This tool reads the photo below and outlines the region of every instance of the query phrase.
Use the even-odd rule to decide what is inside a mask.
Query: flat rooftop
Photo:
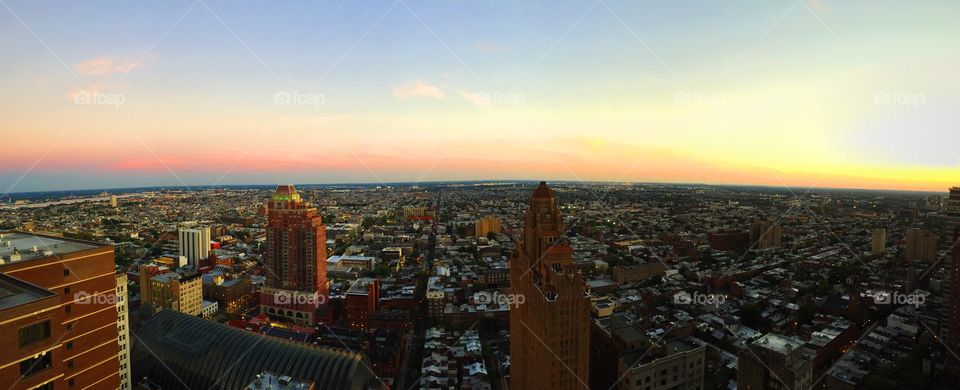
[[[752,343],[752,345],[760,347],[785,355],[789,354],[789,353],[802,347],[802,344],[790,338],[780,335],[772,333],[768,333]]]
[[[80,241],[49,236],[37,235],[25,232],[0,232],[0,256],[1,264],[37,259],[57,255],[61,255],[96,248],[101,245],[94,243],[87,243]]]
[[[2,310],[32,302],[41,299],[56,295],[55,293],[51,291],[10,276],[0,273],[0,310]]]
[[[299,379],[284,375],[279,375],[268,371],[257,375],[253,382],[245,389],[252,390],[306,390],[314,388],[313,383],[309,381]]]
[[[352,295],[368,295],[369,291],[368,286],[376,280],[372,278],[362,277],[364,278],[358,278],[350,287],[345,294]]]
[[[626,353],[622,357],[625,364],[629,367],[633,368],[649,364],[657,360],[692,351],[705,345],[706,344],[697,339],[691,337],[683,339],[674,339],[668,340],[661,345],[650,347],[654,349],[642,348]]]

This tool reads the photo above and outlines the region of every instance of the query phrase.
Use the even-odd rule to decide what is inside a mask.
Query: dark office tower
[[[949,224],[954,227],[960,227],[960,187],[953,187],[949,189],[949,196],[946,203],[946,213]]]
[[[949,312],[948,345],[950,350],[956,351],[960,346],[960,227],[954,229],[952,245],[952,259],[949,268],[950,285],[949,290]],[[953,378],[960,379],[960,362],[953,361],[949,363],[950,365],[950,373]]]
[[[511,366],[510,386],[512,390],[544,390],[587,389],[589,381],[589,301],[585,294],[584,282],[572,259],[572,250],[563,237],[564,230],[562,217],[557,206],[554,192],[542,181],[534,192],[527,212],[521,237],[511,258],[511,292],[523,297],[523,303],[511,308],[510,314]]]
[[[264,256],[264,264],[267,268],[268,272],[266,285],[261,290],[261,310],[266,314],[291,321],[300,325],[314,325],[317,308],[324,303],[327,291],[326,276],[326,228],[316,208],[311,207],[303,200],[292,185],[279,185],[268,203],[268,220],[266,230],[266,248]]]

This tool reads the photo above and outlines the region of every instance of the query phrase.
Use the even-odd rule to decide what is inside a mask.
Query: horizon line
[[[113,187],[100,187],[27,191],[13,191],[4,195],[9,198],[15,195],[51,193],[77,191],[116,191],[140,189],[174,189],[178,188],[190,191],[222,187],[269,187],[284,184],[307,187],[312,186],[414,186],[427,184],[488,183],[537,183],[544,181],[551,183],[615,184],[640,185],[659,185],[725,187],[748,187],[792,190],[798,188],[805,188],[809,190],[873,191],[880,192],[918,193],[935,194],[949,193],[949,188],[941,191],[929,190],[917,190],[882,188],[830,187],[814,186],[810,187],[800,186],[777,186],[762,184],[734,183],[714,183],[635,181],[572,180],[516,179],[481,179],[479,180],[441,180],[419,181],[365,182],[298,183],[255,183],[233,184],[198,184],[194,185],[180,184]]]

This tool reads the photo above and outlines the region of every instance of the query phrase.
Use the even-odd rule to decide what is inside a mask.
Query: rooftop
[[[256,378],[246,389],[251,390],[289,390],[287,389],[305,390],[313,388],[313,384],[314,383],[293,378],[285,375],[278,375],[268,371],[262,373],[257,375]]]
[[[17,232],[0,232],[0,264],[37,259],[57,255],[61,255],[95,248],[99,245],[95,243],[86,243],[82,241],[15,231]]]
[[[368,295],[369,291],[368,286],[377,280],[373,278],[358,278],[351,286],[345,294],[352,295]]]
[[[533,198],[554,198],[554,191],[549,187],[545,181],[541,181],[538,187],[534,190],[533,194]]]
[[[785,355],[800,348],[802,344],[790,338],[780,335],[772,333],[768,333],[752,343],[753,346],[756,346]]]
[[[170,271],[153,276],[151,279],[152,280],[166,284],[171,282],[171,280],[175,280],[182,283],[195,279],[200,279],[203,275],[199,273],[185,273]]]
[[[314,346],[262,335],[171,310],[160,310],[141,326],[137,342],[131,346],[131,359],[139,363],[132,366],[134,378],[149,377],[165,389],[184,388],[205,388],[244,389],[256,380],[255,373],[271,372],[278,376],[283,375],[314,383],[317,389],[342,390],[364,389],[375,380],[365,356],[348,350]],[[276,356],[296,357],[297,364],[290,365],[285,359],[269,359]],[[246,356],[237,367],[231,368],[239,356]],[[266,389],[285,389],[280,386]]]
[[[672,339],[665,342],[661,345],[653,346],[649,349],[643,348],[626,353],[622,357],[625,364],[632,368],[644,366],[660,359],[667,358],[675,355],[689,352],[705,346],[704,342],[698,339],[691,337],[681,339]]]
[[[55,295],[53,292],[48,290],[16,278],[0,273],[0,310],[18,306]]]

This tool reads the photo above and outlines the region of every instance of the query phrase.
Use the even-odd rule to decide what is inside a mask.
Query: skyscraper
[[[781,245],[782,237],[782,228],[780,224],[775,222],[771,222],[766,220],[757,220],[752,223],[750,233],[750,242],[751,248],[762,250],[779,247]]]
[[[534,192],[525,217],[523,232],[511,259],[511,293],[524,297],[524,302],[510,310],[511,388],[515,390],[540,389],[562,390],[567,389],[587,389],[589,381],[589,361],[590,303],[585,294],[584,282],[572,259],[572,249],[563,237],[564,227],[553,190],[542,181]]]
[[[949,189],[949,196],[946,203],[947,215],[952,218],[955,222],[960,219],[960,187],[953,187]]]
[[[268,221],[266,229],[266,250],[264,256],[264,264],[267,268],[268,272],[266,285],[261,289],[260,303],[262,312],[276,317],[280,317],[302,325],[311,325],[315,323],[316,310],[325,300],[327,295],[326,270],[326,228],[316,208],[309,206],[299,195],[293,185],[279,185],[268,203]]]
[[[904,255],[906,261],[918,261],[928,263],[934,263],[937,259],[937,252],[939,241],[939,236],[930,231],[919,229],[911,229],[906,232],[905,239],[905,251]]]
[[[876,228],[872,230],[871,245],[871,255],[881,255],[886,247],[887,236],[885,228]]]
[[[947,346],[951,350],[957,350],[960,346],[960,227],[954,229],[952,247],[952,259],[948,269],[950,282],[948,301],[948,309],[949,321]],[[951,360],[948,364],[949,372],[954,379],[960,378],[960,362]]]
[[[489,217],[485,217],[480,219],[475,222],[475,237],[487,237],[489,233],[499,234],[501,229],[501,222],[500,218],[491,216]]]
[[[209,258],[210,247],[211,243],[209,226],[192,229],[180,229],[178,233],[179,243],[179,254],[186,257],[189,264],[198,268],[197,261]]]
[[[120,381],[119,390],[128,390],[132,389],[132,385],[130,354],[129,323],[128,317],[129,313],[127,301],[127,287],[128,279],[126,274],[118,271],[115,275],[116,279],[115,302],[117,313],[117,327],[118,335],[117,339],[119,351],[118,358],[120,369],[119,375]]]

